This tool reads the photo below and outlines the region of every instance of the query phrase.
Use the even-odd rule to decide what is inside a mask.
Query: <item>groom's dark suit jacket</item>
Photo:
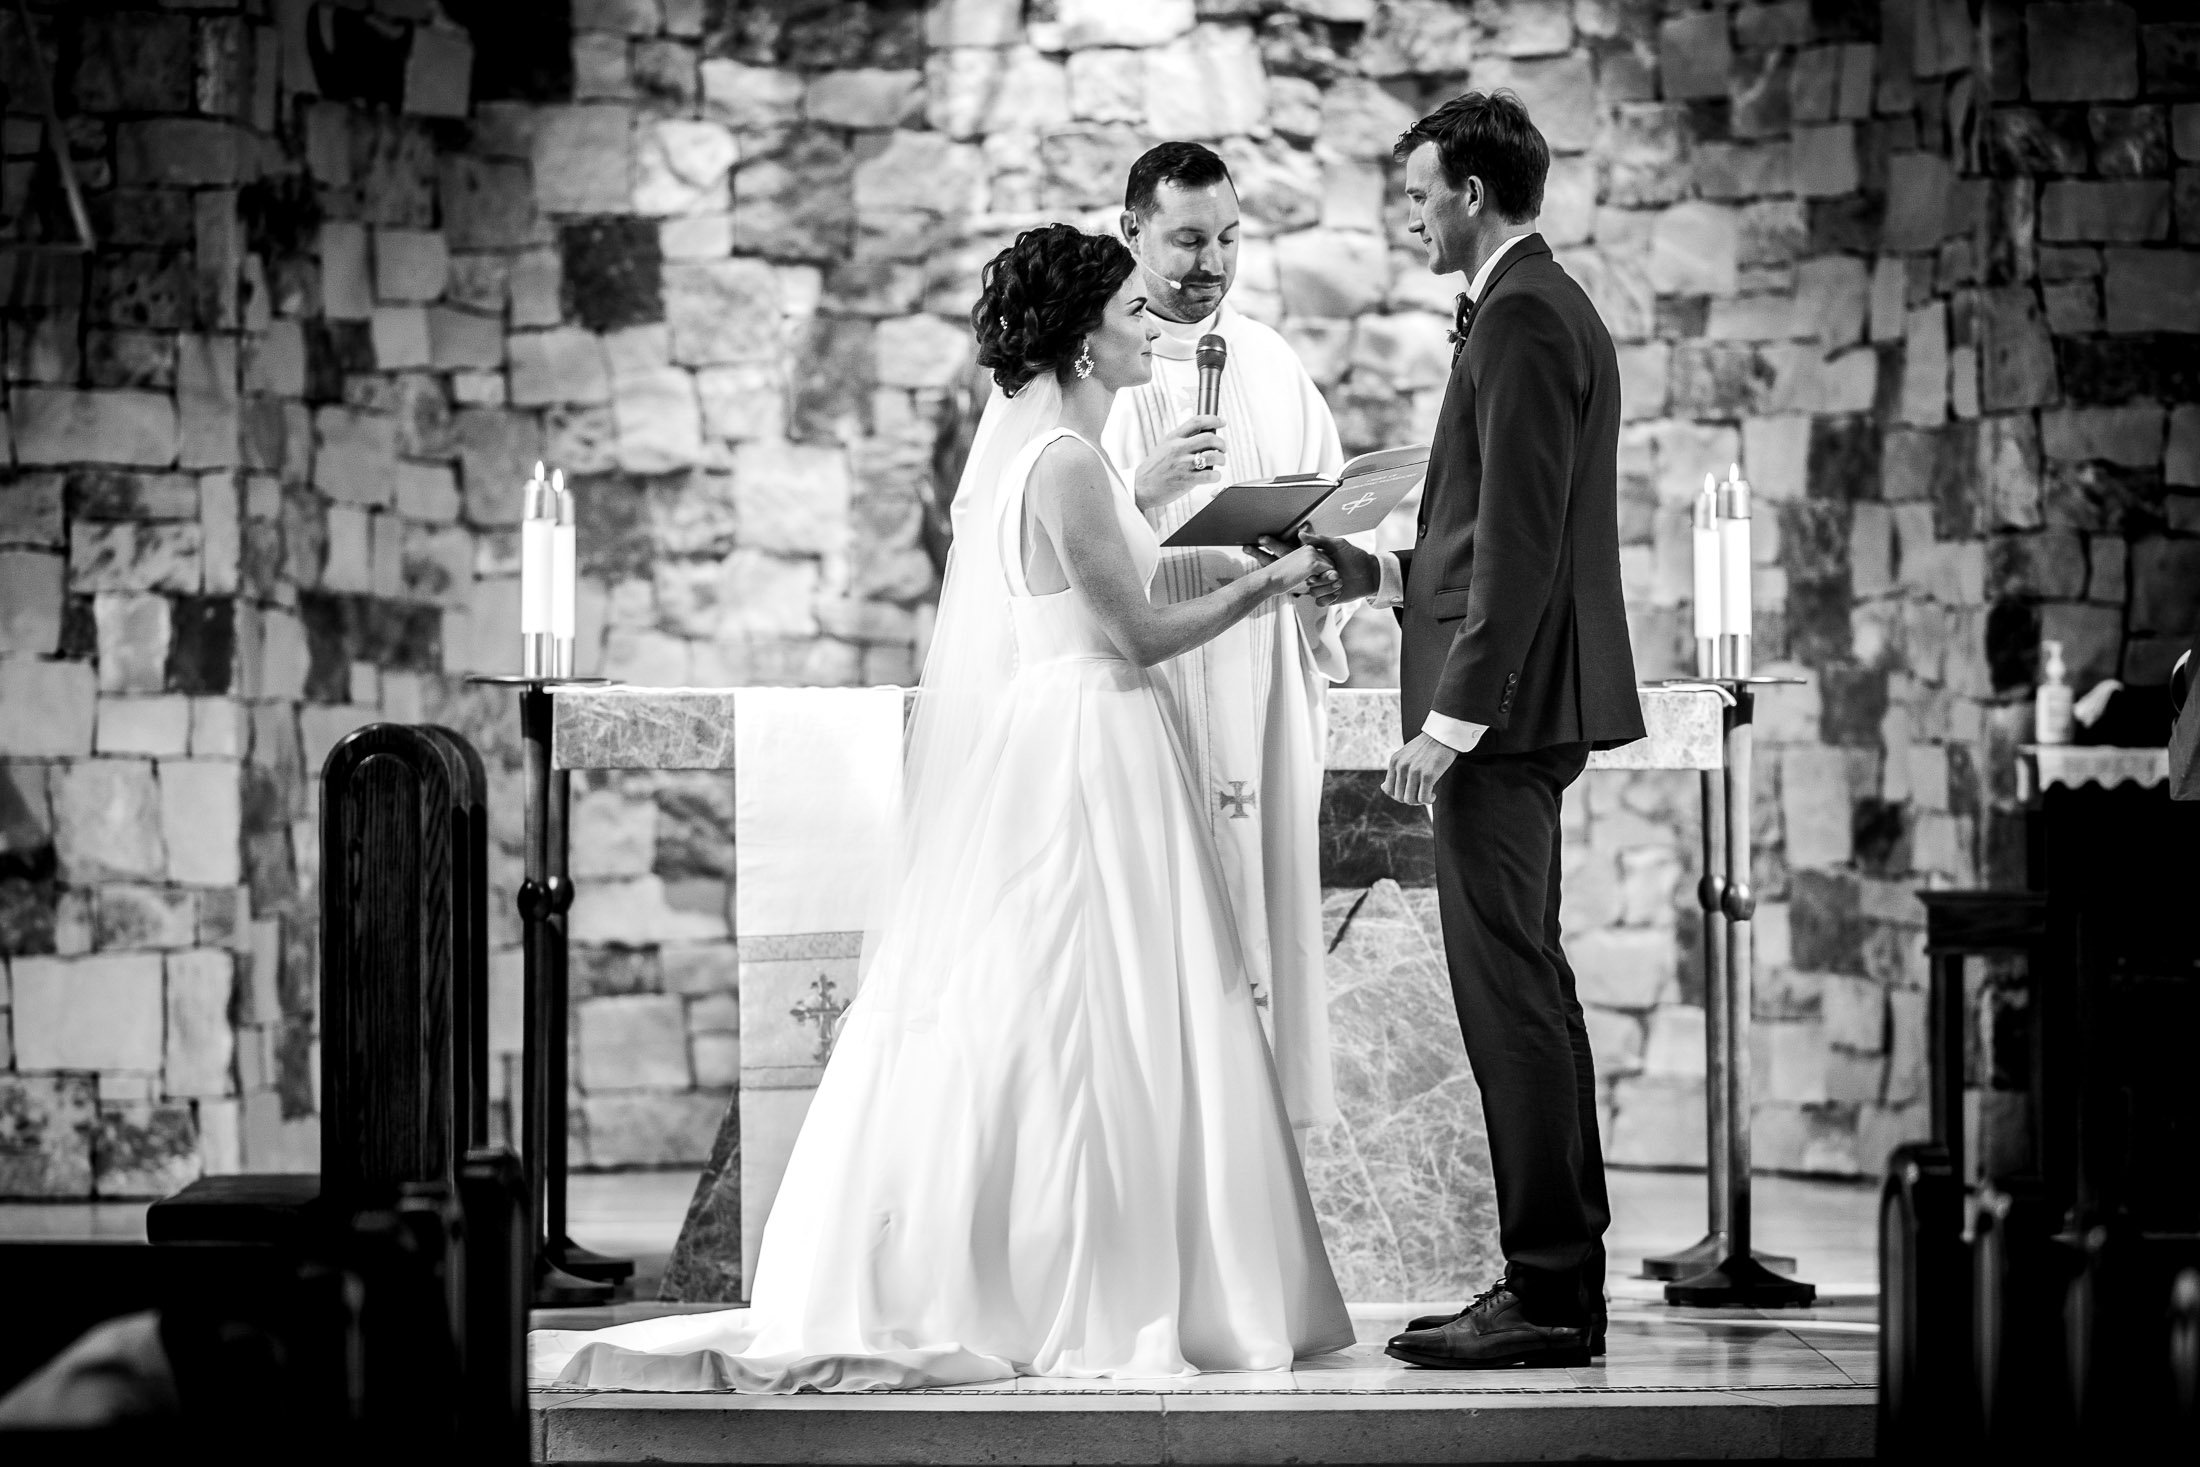
[[[1501,258],[1475,307],[1463,349],[1457,352],[1432,443],[1414,550],[1399,553],[1404,577],[1400,692],[1406,737],[1419,733],[1429,710],[1490,727],[1473,754],[1518,753],[1571,742],[1609,748],[1644,736],[1621,585],[1617,533],[1617,435],[1622,411],[1616,355],[1609,335],[1586,295],[1555,261],[1540,234],[1530,234]]]

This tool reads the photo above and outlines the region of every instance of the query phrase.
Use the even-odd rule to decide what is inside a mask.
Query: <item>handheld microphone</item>
[[[1202,336],[1195,351],[1195,361],[1198,372],[1195,411],[1200,416],[1219,416],[1220,387],[1228,353],[1227,341],[1218,334],[1210,333]],[[1194,468],[1203,471],[1211,467],[1206,451],[1201,451],[1194,459]]]

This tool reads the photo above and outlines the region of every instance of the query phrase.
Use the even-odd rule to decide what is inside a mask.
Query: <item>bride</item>
[[[1327,1259],[1199,810],[1147,667],[1210,640],[1268,599],[1330,574],[1326,562],[1302,547],[1199,599],[1158,607],[1147,598],[1158,544],[1097,445],[1115,392],[1148,379],[1151,337],[1129,252],[1116,240],[1053,224],[1027,232],[988,265],[972,325],[996,382],[953,505],[955,537],[907,754],[907,825],[888,915],[764,1228],[751,1308],[532,1336],[530,1376],[538,1384],[653,1390],[835,1391],[961,1384],[1010,1376],[1147,1377],[1287,1368],[1294,1358],[1349,1346],[1354,1335]]]

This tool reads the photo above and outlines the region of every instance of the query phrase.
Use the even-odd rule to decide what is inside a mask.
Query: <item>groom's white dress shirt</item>
[[[1431,711],[1426,718],[1421,732],[1461,753],[1472,750],[1487,730],[1487,726]],[[1378,608],[1396,607],[1403,601],[1403,574],[1401,564],[1395,551],[1376,551],[1380,572],[1380,583],[1369,604]],[[1526,233],[1505,239],[1483,263],[1467,286],[1466,293],[1471,301],[1479,301],[1497,264],[1519,240],[1527,237]]]

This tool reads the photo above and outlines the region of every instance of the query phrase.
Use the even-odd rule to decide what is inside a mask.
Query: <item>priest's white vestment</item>
[[[1290,1117],[1300,1129],[1335,1117],[1321,915],[1318,830],[1326,744],[1326,690],[1349,672],[1339,632],[1349,609],[1323,609],[1311,598],[1278,597],[1203,646],[1153,668],[1182,738],[1194,788],[1202,792]],[[1188,325],[1158,319],[1151,382],[1118,393],[1103,445],[1128,481],[1162,438],[1195,411],[1197,381],[1193,353],[1200,335],[1217,332],[1230,346],[1219,399],[1227,454],[1216,480],[1147,515],[1163,541],[1228,484],[1308,471],[1335,475],[1344,461],[1333,417],[1303,365],[1277,332],[1225,305],[1205,321]],[[1165,549],[1152,587],[1156,600],[1172,603],[1196,597],[1246,573],[1254,562],[1239,549]]]

